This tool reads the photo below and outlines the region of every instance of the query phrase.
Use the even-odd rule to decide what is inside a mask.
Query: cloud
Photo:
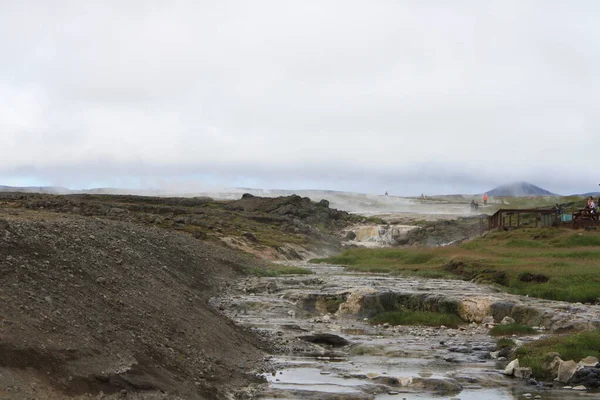
[[[600,53],[599,3],[589,0],[567,5],[557,1],[426,2],[412,1],[333,1],[311,2],[265,1],[248,2],[162,1],[94,2],[25,0],[0,4],[0,134],[4,156],[0,160],[0,175],[8,177],[25,170],[47,182],[69,185],[135,179],[145,182],[189,176],[227,184],[251,182],[262,185],[295,187],[308,186],[380,191],[391,184],[417,191],[460,190],[487,190],[491,184],[529,178],[550,183],[558,191],[577,185],[588,188],[585,177],[558,183],[556,177],[578,176],[589,170],[600,146],[598,105]]]

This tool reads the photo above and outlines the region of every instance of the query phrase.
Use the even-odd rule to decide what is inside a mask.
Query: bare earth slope
[[[115,398],[142,399],[225,399],[234,391],[258,380],[251,372],[261,365],[260,344],[254,335],[237,327],[209,306],[208,301],[217,289],[234,278],[243,267],[254,262],[227,250],[169,230],[123,221],[0,207],[0,388],[0,399]]]

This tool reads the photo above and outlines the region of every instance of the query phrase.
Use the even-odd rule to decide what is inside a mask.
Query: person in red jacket
[[[487,204],[488,197],[486,192],[483,196],[483,201],[484,205],[488,205]]]

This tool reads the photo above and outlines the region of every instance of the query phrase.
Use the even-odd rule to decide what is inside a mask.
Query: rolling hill
[[[532,184],[527,182],[517,182],[499,186],[487,192],[488,196],[513,197],[542,196],[558,196],[558,195]]]

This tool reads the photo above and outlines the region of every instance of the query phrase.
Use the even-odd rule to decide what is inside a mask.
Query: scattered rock
[[[532,373],[532,369],[528,367],[519,367],[514,369],[514,375],[516,378],[523,379],[527,380],[527,379],[531,378]]]
[[[519,361],[520,360],[516,359],[514,360],[508,364],[503,372],[503,374],[509,376],[513,376],[516,368],[519,368]]]
[[[508,316],[507,316],[503,318],[501,322],[501,325],[505,325],[514,324],[517,322],[514,319]]]
[[[600,387],[600,369],[595,367],[582,367],[577,370],[569,382],[570,384],[577,385],[582,385],[588,388],[596,388]]]
[[[258,243],[259,241],[257,237],[251,232],[245,232],[243,235],[247,240],[253,243]]]
[[[597,358],[596,357],[588,356],[580,361],[578,364],[581,367],[598,367],[599,362]]]
[[[559,366],[558,371],[558,375],[556,379],[559,382],[564,383],[568,383],[575,373],[578,367],[577,363],[572,360],[567,361],[563,361]]]
[[[560,357],[558,353],[554,352],[549,353],[545,356],[545,360],[542,364],[542,368],[547,371],[548,371],[551,376],[558,376],[558,371],[560,364],[564,361]]]
[[[323,333],[324,334],[319,334],[300,336],[299,338],[305,341],[317,344],[322,344],[331,346],[336,347],[340,347],[348,345],[351,342],[335,334],[331,334]]]
[[[350,241],[355,240],[357,236],[355,232],[354,231],[350,231],[346,234],[345,239]]]

